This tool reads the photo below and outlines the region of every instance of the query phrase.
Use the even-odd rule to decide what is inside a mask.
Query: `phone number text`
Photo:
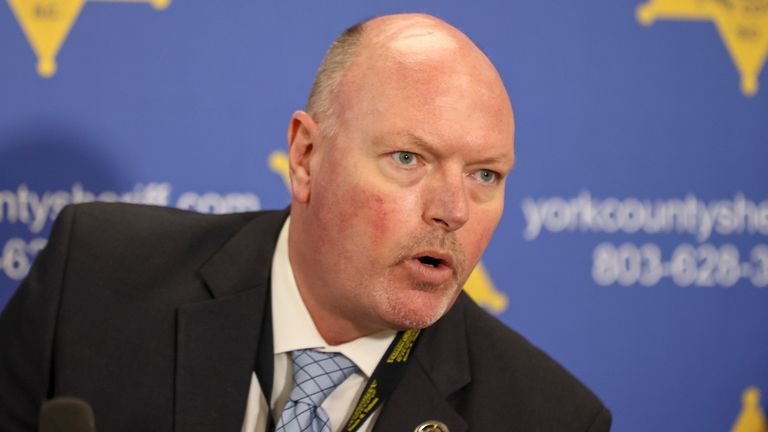
[[[624,286],[636,285],[653,286],[668,278],[675,284],[682,287],[692,286],[707,287],[731,287],[742,281],[747,281],[756,287],[768,287],[768,245],[761,244],[754,246],[743,258],[735,246],[731,244],[725,244],[718,247],[710,244],[693,245],[689,244],[679,244],[666,261],[660,249],[656,244],[648,243],[639,246],[631,243],[625,243],[617,246],[606,242],[598,245],[593,253],[592,277],[597,284],[607,286],[616,284]]]

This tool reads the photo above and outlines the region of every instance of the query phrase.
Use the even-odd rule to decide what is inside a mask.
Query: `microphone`
[[[39,422],[39,432],[96,432],[94,415],[91,406],[86,402],[80,399],[72,397],[58,397],[43,403],[40,413]]]

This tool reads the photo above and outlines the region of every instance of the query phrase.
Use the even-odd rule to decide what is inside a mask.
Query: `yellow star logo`
[[[746,96],[754,96],[758,90],[758,77],[765,61],[768,50],[768,0],[650,0],[637,8],[636,13],[638,21],[644,25],[650,25],[657,19],[712,21],[718,30],[741,76],[741,91]]]
[[[56,72],[57,68],[56,58],[63,43],[87,0],[7,0],[9,5],[38,59],[37,66],[37,71],[40,76],[46,78],[53,76]],[[88,0],[91,1],[148,3],[157,9],[164,9],[169,5],[171,0]]]
[[[507,297],[504,293],[497,290],[484,266],[480,261],[473,271],[465,284],[464,289],[467,293],[476,303],[497,314],[506,310],[508,301]],[[270,156],[268,162],[271,170],[282,178],[286,186],[290,189],[289,164],[287,154],[281,151],[275,151]]]
[[[742,408],[730,432],[768,432],[768,422],[765,414],[760,404],[760,390],[755,386],[750,386],[742,393]]]

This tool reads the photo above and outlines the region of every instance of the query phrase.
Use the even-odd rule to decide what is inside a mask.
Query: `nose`
[[[425,191],[425,197],[424,220],[429,224],[449,232],[454,231],[460,228],[468,221],[469,215],[469,205],[464,177],[463,173],[449,176],[442,176],[435,179]]]

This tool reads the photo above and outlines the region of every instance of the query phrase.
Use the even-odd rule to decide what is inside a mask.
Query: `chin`
[[[458,294],[458,289],[449,291],[435,292],[415,291],[387,296],[386,302],[383,306],[383,317],[389,324],[392,329],[403,330],[428,327],[433,324],[444,315],[453,304]]]

